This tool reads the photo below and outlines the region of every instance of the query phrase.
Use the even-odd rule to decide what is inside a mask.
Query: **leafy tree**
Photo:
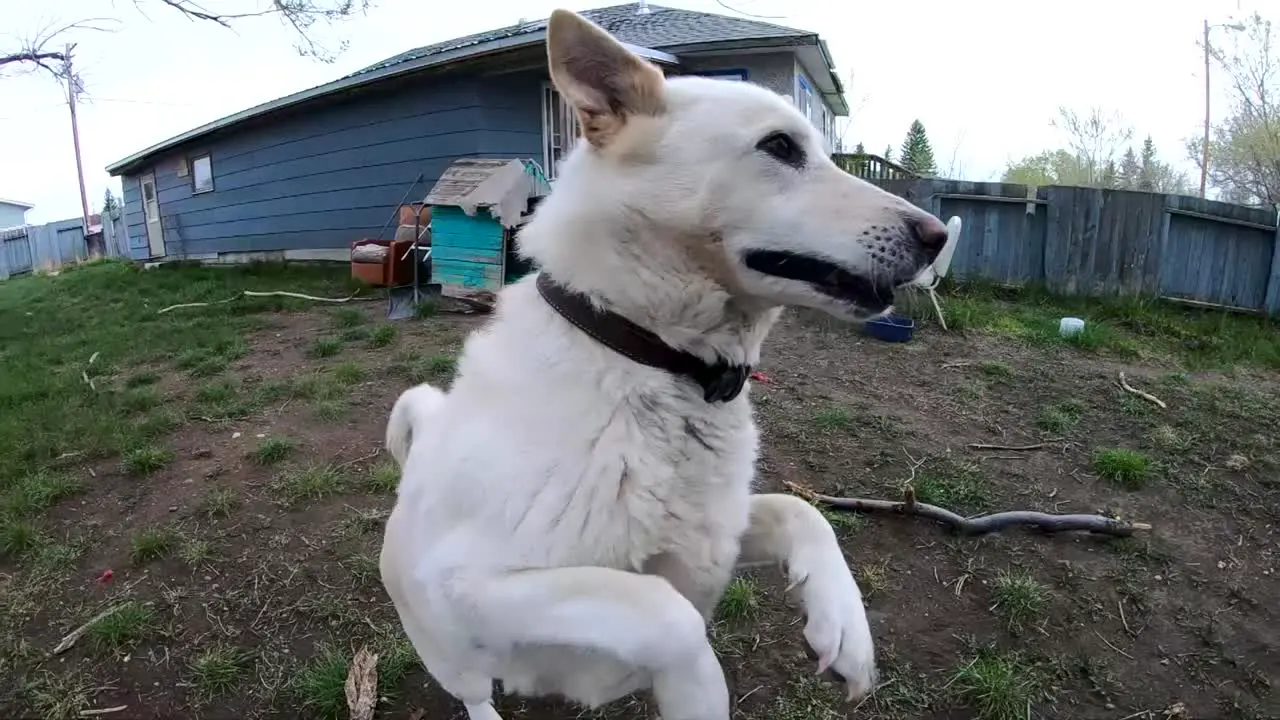
[[[918,119],[913,121],[909,129],[901,150],[901,165],[921,176],[929,176],[936,175],[936,164],[932,148],[928,139],[926,129]]]
[[[1076,155],[1064,148],[1035,154],[1010,163],[1001,177],[1003,182],[1037,186],[1056,185],[1090,186],[1093,180],[1085,163]]]
[[[1218,124],[1212,128],[1209,144],[1208,179],[1226,201],[1250,204],[1280,204],[1280,41],[1270,21],[1255,13],[1239,25],[1239,30],[1229,34],[1223,45],[1212,45],[1207,49],[1225,76],[1231,99],[1229,109]],[[1187,142],[1188,155],[1199,167],[1203,162],[1203,139],[1198,138]]]
[[[1132,190],[1176,194],[1186,193],[1189,188],[1187,176],[1159,159],[1153,140],[1149,137],[1144,141],[1140,153],[1135,153],[1132,147],[1125,147],[1123,154],[1119,152],[1124,142],[1132,135],[1132,130],[1120,122],[1119,118],[1095,109],[1084,117],[1063,107],[1054,125],[1067,132],[1068,147],[1046,151],[1009,163],[1003,175],[1003,182],[1033,185],[1062,185]]]

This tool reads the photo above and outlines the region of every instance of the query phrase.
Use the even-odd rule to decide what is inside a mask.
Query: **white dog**
[[[496,678],[510,691],[528,695],[559,694],[593,707],[648,687],[664,720],[728,720],[730,711],[725,678],[707,638],[706,624],[737,564],[780,563],[799,594],[807,620],[803,635],[820,660],[844,678],[850,698],[866,695],[877,682],[873,645],[860,594],[832,530],[817,509],[792,496],[750,494],[759,438],[743,386],[783,305],[807,306],[855,320],[886,312],[895,287],[911,280],[942,248],[947,231],[937,219],[837,168],[826,155],[822,137],[788,100],[752,84],[688,77],[668,78],[582,17],[561,9],[550,16],[547,39],[551,78],[579,115],[584,140],[568,157],[554,190],[520,234],[521,250],[542,272],[502,290],[493,322],[468,339],[449,393],[423,385],[403,393],[391,414],[386,440],[403,473],[381,552],[381,576],[409,637],[432,677],[464,704],[471,720],[501,720],[490,700]]]

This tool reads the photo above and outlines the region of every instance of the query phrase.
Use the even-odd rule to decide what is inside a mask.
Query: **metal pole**
[[[1205,109],[1202,145],[1202,150],[1199,195],[1202,199],[1206,196],[1207,172],[1209,161],[1209,149],[1211,125],[1210,106],[1210,56],[1209,35],[1210,27],[1206,18],[1203,25],[1204,65],[1205,83]]]
[[[65,71],[68,87],[68,98],[70,111],[75,158],[77,170],[77,175],[82,206],[82,233],[87,236],[89,232],[89,209],[83,171],[81,152],[78,134],[78,125],[76,107],[76,97],[79,91],[79,84],[72,67],[72,55],[73,45],[67,44],[65,52],[66,56]]]

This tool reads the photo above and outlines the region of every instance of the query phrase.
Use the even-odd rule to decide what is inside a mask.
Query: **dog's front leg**
[[[815,507],[794,496],[777,494],[752,495],[750,507],[750,523],[742,542],[740,564],[780,563],[786,567],[789,588],[798,588],[807,618],[804,636],[819,658],[819,674],[830,667],[844,678],[850,700],[866,695],[874,688],[877,680],[873,642],[859,589],[846,563],[834,532],[828,522]]]
[[[479,580],[464,593],[475,623],[474,633],[481,644],[502,654],[516,651],[521,646],[567,646],[611,656],[631,666],[649,671],[653,679],[653,694],[663,720],[729,720],[729,698],[724,674],[707,638],[703,617],[698,610],[663,578],[598,567],[571,567],[511,572],[490,580]]]

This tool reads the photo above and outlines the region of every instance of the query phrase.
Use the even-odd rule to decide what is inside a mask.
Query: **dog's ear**
[[[664,111],[663,90],[664,76],[658,68],[631,52],[602,29],[571,11],[556,9],[550,16],[547,31],[547,44],[550,76],[557,90],[577,109],[584,136],[595,147],[604,147],[626,123],[628,117],[639,115],[659,115]]]

